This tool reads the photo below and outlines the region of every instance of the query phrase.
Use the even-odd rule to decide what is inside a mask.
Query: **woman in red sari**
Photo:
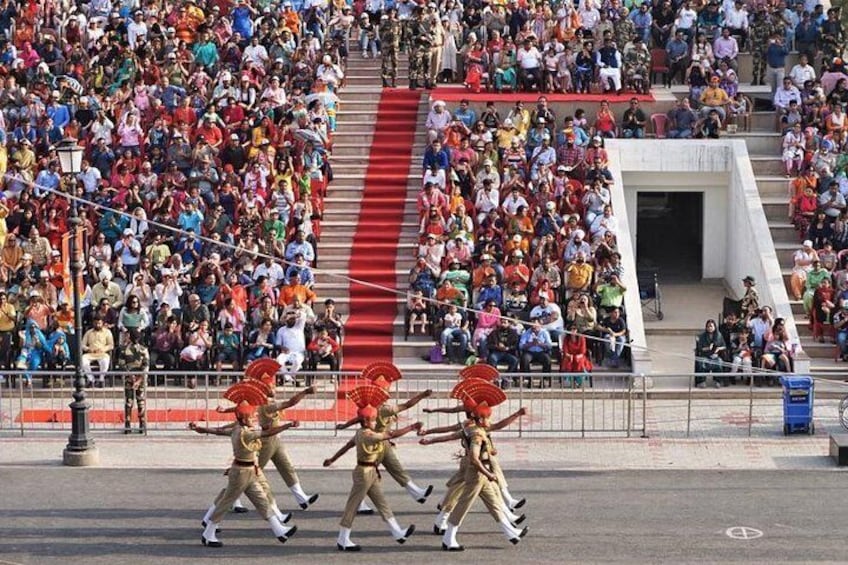
[[[824,326],[832,323],[832,315],[834,308],[835,291],[829,278],[825,278],[816,290],[813,296],[813,314],[811,317],[811,327],[814,339],[820,342],[824,342]]]
[[[607,100],[602,100],[598,112],[597,111],[594,127],[594,134],[607,138],[616,138],[616,120]]]
[[[465,64],[467,70],[464,82],[465,86],[476,93],[480,92],[484,74],[486,71],[486,62],[487,56],[482,42],[478,41],[474,45],[467,53]]]
[[[566,373],[591,373],[593,366],[588,354],[586,339],[584,336],[577,333],[577,327],[572,323],[567,328],[567,332],[564,338],[562,348],[562,358],[560,370]],[[578,376],[574,381],[577,386],[582,385],[582,377]]]

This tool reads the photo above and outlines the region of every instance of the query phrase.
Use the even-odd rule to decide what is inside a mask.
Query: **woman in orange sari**
[[[583,335],[578,334],[576,325],[572,323],[567,327],[567,332],[564,338],[562,348],[562,358],[560,370],[566,373],[591,373],[593,366],[588,354],[586,339]],[[582,385],[582,377],[574,377],[574,383],[579,386]]]

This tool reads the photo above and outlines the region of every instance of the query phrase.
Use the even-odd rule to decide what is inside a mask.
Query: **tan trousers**
[[[228,473],[228,486],[221,491],[214,501],[215,510],[210,520],[215,523],[221,523],[225,516],[232,506],[236,499],[245,494],[263,518],[267,520],[272,514],[268,497],[266,493],[270,492],[270,488],[261,469],[253,467],[244,467],[232,465]]]
[[[357,465],[353,472],[353,483],[340,524],[344,528],[351,528],[358,509],[366,494],[384,520],[392,518],[393,514],[385,498],[381,488],[381,481],[376,468]]]
[[[490,481],[478,471],[473,474],[470,473],[466,476],[462,491],[456,504],[451,513],[448,521],[452,525],[459,527],[471,507],[475,499],[479,496],[489,512],[496,522],[502,522],[501,501],[498,495],[498,488],[496,483]]]
[[[446,484],[448,488],[441,503],[441,511],[449,514],[456,506],[464,487],[467,470],[467,462],[464,457],[460,463],[460,468],[449,480]],[[496,464],[496,460],[491,459],[492,465],[492,470],[498,477],[499,481],[498,485],[505,485],[505,479],[502,478],[503,475],[500,466]],[[502,508],[505,506],[499,486],[494,486],[493,490],[495,495],[498,500],[498,507]]]
[[[394,446],[387,442],[380,463],[385,469],[395,480],[399,484],[404,487],[409,483],[411,479],[409,475],[404,469],[397,456],[396,451]]]
[[[298,483],[299,479],[286,450],[284,446],[277,436],[273,436],[262,441],[262,447],[258,455],[258,464],[260,468],[264,468],[270,460],[273,463],[285,483],[289,488]]]
[[[442,46],[438,46],[431,49],[430,53],[429,68],[428,70],[429,78],[432,82],[435,82],[441,70],[442,60]]]

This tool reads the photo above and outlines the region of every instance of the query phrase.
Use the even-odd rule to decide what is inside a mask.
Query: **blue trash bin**
[[[811,435],[815,433],[815,428],[813,420],[814,386],[813,378],[806,376],[783,376],[781,379],[783,390],[784,428],[783,426],[784,435],[789,435],[790,433],[803,432]]]

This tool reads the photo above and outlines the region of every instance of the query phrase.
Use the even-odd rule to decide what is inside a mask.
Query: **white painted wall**
[[[703,278],[720,279],[740,297],[742,293],[741,279],[748,274],[757,279],[762,303],[773,304],[777,316],[785,318],[794,343],[798,342],[798,335],[768,224],[763,210],[745,141],[729,140],[609,140],[607,149],[614,178],[613,203],[616,215],[628,222],[622,225],[622,232],[629,232],[631,237],[619,241],[625,268],[634,277],[625,283],[628,287],[636,281],[635,267],[637,195],[639,191],[704,192],[704,237]],[[627,293],[628,322],[636,343],[645,343],[644,326],[636,293]],[[796,358],[796,371],[803,372],[809,370],[809,359],[803,354]]]

